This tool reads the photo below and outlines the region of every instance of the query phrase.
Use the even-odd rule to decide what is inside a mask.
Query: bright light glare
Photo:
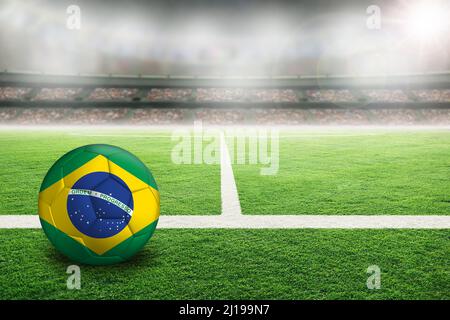
[[[448,24],[448,13],[447,8],[431,3],[422,3],[410,8],[408,15],[408,30],[412,35],[423,39],[425,38],[434,37],[444,33]]]
[[[193,24],[189,26],[186,26],[184,30],[178,34],[180,41],[184,42],[189,48],[193,48],[204,47],[212,44],[219,35],[217,33],[213,28],[213,26],[207,23],[199,24]]]

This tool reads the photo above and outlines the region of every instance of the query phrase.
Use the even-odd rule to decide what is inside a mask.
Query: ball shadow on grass
[[[78,265],[85,268],[102,269],[106,268],[111,270],[115,268],[126,269],[131,269],[146,266],[156,266],[160,263],[159,259],[161,255],[159,251],[157,246],[147,244],[147,245],[134,256],[127,260],[116,264],[104,265],[93,265],[81,263],[72,260],[67,257],[51,245],[47,245],[43,250],[45,254],[46,259],[52,264],[66,267],[70,265]]]

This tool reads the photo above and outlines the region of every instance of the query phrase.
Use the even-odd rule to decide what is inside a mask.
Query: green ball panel
[[[128,151],[118,147],[106,144],[91,144],[93,145],[88,145],[84,146],[84,149],[88,152],[99,154],[103,155],[108,158],[113,154],[119,152],[124,152],[128,153]]]
[[[137,253],[148,241],[155,231],[158,220],[155,221],[134,235],[102,255],[98,255],[72,238],[45,221],[41,219],[41,224],[46,235],[57,250],[72,260],[82,264],[97,265],[106,265],[113,264],[125,261],[129,259]]]
[[[86,153],[84,150],[85,147],[80,147],[67,153],[57,160],[49,170],[46,175],[42,183],[40,188],[40,192],[44,190],[63,178],[66,175],[74,171],[97,156],[96,154],[90,153]]]
[[[132,154],[120,148],[124,152],[118,152],[110,155],[108,158],[113,162],[129,172],[141,180],[155,189],[158,190],[156,182],[152,174],[145,164],[143,163],[136,157]]]
[[[158,191],[158,188],[156,182],[152,174],[145,164],[132,154],[125,150],[115,146],[104,144],[94,144],[80,147],[69,152],[64,155],[59,159],[55,163],[48,172],[41,186],[40,191],[45,189],[91,160],[97,156],[102,155],[132,174]]]

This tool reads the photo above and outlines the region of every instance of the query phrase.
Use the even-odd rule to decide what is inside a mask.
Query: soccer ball
[[[149,169],[135,156],[123,149],[109,145],[97,144],[84,146],[73,150],[62,156],[49,170],[42,183],[39,194],[39,215],[42,227],[50,242],[64,255],[77,262],[96,265],[111,264],[127,260],[137,253],[147,242],[153,234],[157,224],[160,212],[160,204],[158,187]]]

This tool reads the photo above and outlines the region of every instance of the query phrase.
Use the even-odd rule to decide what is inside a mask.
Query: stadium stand
[[[145,90],[145,99],[151,102],[224,102],[241,103],[245,102],[252,103],[269,102],[280,103],[317,102],[336,103],[351,102],[349,103],[366,102],[407,103],[420,101],[425,102],[450,102],[450,89],[420,90],[410,90],[411,96],[400,90],[362,90],[354,94],[349,90],[324,90],[320,89],[308,90],[302,90],[252,89],[169,89],[155,89]],[[27,101],[68,101],[75,100],[82,91],[82,88],[40,88],[33,97],[29,97],[32,88],[0,87],[0,102],[12,100]],[[116,100],[129,101],[138,94],[139,89],[99,88],[95,88],[84,101],[111,101]]]
[[[348,79],[327,79],[318,86],[318,79],[296,79],[288,81],[269,79],[265,82],[231,82],[237,86],[231,87],[229,82],[206,81],[161,79],[152,82],[136,79],[98,78],[72,78],[70,83],[50,77],[16,77],[14,81],[0,73],[0,124],[101,124],[116,123],[145,125],[190,123],[195,120],[200,120],[208,124],[282,124],[292,125],[315,124],[351,125],[364,124],[450,124],[450,93],[448,75],[436,77],[408,77],[393,85],[382,89],[376,81],[372,83],[364,79],[352,82]],[[64,85],[54,85],[60,81]]]
[[[193,109],[168,108],[42,108],[0,108],[0,123],[7,124],[125,124],[152,125],[185,124],[199,119],[206,124],[219,125],[246,124],[271,125],[367,125],[374,124],[397,125],[450,125],[450,109],[303,109],[269,109],[265,108],[244,110],[234,109],[213,109],[209,108]]]

